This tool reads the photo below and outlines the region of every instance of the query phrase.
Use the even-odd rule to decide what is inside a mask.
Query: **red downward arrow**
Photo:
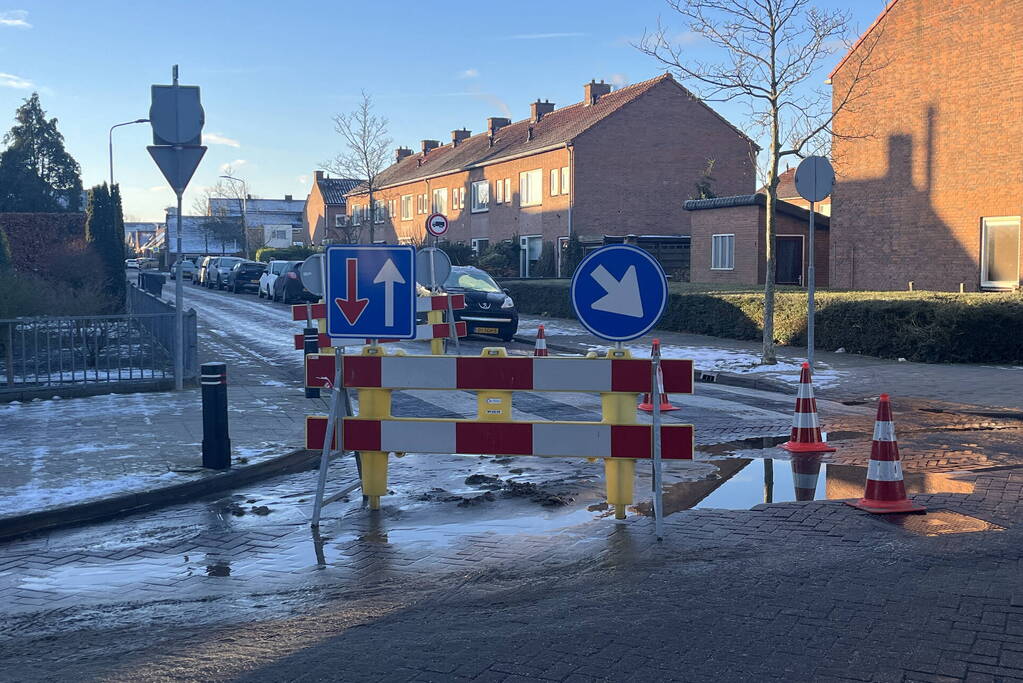
[[[358,299],[357,282],[357,258],[346,258],[347,277],[346,298],[335,298],[335,302],[342,312],[349,324],[354,326],[370,301],[366,298]]]

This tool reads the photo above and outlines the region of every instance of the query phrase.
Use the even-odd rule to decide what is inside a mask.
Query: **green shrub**
[[[520,256],[519,243],[517,236],[512,239],[498,242],[489,246],[479,258],[478,263],[479,267],[496,277],[514,277],[519,275],[519,260]]]
[[[475,265],[475,258],[471,246],[462,244],[446,242],[438,245],[438,248],[446,253],[451,261],[452,265],[459,266],[466,266]]]
[[[929,292],[821,292],[817,295],[815,347],[827,350],[842,348],[851,353],[926,362],[1023,362],[1023,296],[1017,293],[948,294]],[[759,288],[673,283],[669,287],[669,300],[659,328],[667,330],[746,340],[759,340],[762,336],[763,296]],[[574,318],[569,296],[569,282],[564,280],[509,281],[501,284],[509,289],[521,313]],[[775,297],[775,341],[788,345],[806,344],[806,293],[796,288],[783,288]]]
[[[272,260],[291,260],[300,261],[317,252],[317,250],[313,248],[302,246],[290,246],[292,247],[280,248],[264,247],[257,250],[255,254],[255,260],[266,263]]]

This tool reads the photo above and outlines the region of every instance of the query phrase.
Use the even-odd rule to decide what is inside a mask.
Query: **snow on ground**
[[[39,511],[46,508],[83,503],[127,493],[140,491],[184,482],[199,475],[168,472],[157,475],[127,475],[106,479],[90,479],[84,492],[82,483],[78,482],[59,487],[41,487],[36,480],[14,489],[12,493],[4,498],[0,510],[0,517]]]
[[[574,336],[591,335],[588,331],[580,325],[561,319],[548,319],[540,318],[520,317],[519,323],[518,334],[530,337],[535,336],[538,328],[541,324],[545,327],[545,336]]]

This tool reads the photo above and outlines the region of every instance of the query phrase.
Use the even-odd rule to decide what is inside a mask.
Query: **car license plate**
[[[499,334],[499,329],[495,327],[475,327],[474,330],[476,333],[483,334]]]

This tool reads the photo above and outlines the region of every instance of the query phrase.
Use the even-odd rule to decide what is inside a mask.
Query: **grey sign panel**
[[[325,290],[324,283],[324,265],[322,252],[308,256],[301,265],[299,270],[302,281],[302,285],[311,292],[319,296],[323,296]]]
[[[200,88],[196,86],[179,86],[153,85],[151,89],[152,95],[151,107],[149,117],[152,124],[154,145],[201,145],[201,133],[204,122],[204,112],[200,102]]]
[[[795,183],[797,191],[802,198],[811,202],[818,202],[824,200],[831,194],[835,179],[835,175],[832,165],[825,157],[811,156],[803,160],[796,169],[795,178]]]
[[[435,288],[442,287],[451,272],[451,261],[447,254],[443,251],[434,247],[430,247],[417,250],[416,257],[416,266],[417,282],[424,287]]]
[[[200,146],[180,147],[148,146],[147,149],[174,191],[179,194],[183,192],[198,166],[207,148]]]

